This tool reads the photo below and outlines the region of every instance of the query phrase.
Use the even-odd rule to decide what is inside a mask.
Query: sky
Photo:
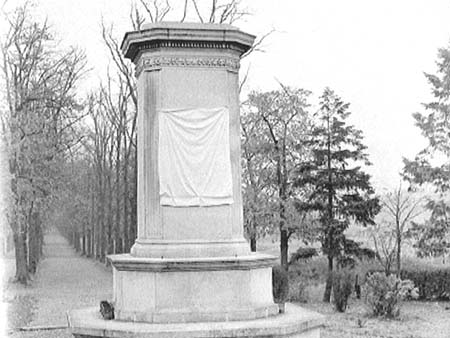
[[[259,36],[271,30],[276,29],[265,41],[264,52],[252,54],[245,62],[242,68],[251,67],[245,90],[270,90],[279,88],[279,82],[313,91],[312,108],[325,87],[331,87],[345,101],[350,103],[351,115],[350,122],[363,131],[372,166],[366,169],[372,176],[373,183],[379,192],[392,189],[399,185],[403,157],[413,158],[426,144],[412,117],[413,112],[423,111],[421,104],[432,99],[424,72],[434,73],[438,48],[448,46],[450,35],[450,1],[438,0],[395,1],[327,0],[241,0],[252,14],[236,25],[245,31]],[[131,0],[39,0],[36,12],[37,17],[46,18],[64,44],[75,45],[85,49],[91,70],[82,87],[93,88],[104,75],[110,61],[101,38],[100,21],[113,24],[116,33],[120,40],[125,32],[131,30],[129,16]],[[184,0],[171,0],[172,6],[178,9],[168,20],[178,20]],[[10,7],[21,1],[8,0],[4,8]],[[188,18],[192,18],[193,13],[188,13]]]

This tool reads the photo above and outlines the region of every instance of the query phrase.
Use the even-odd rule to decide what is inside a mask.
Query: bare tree
[[[401,184],[397,189],[387,194],[382,201],[382,205],[386,212],[390,228],[391,228],[396,240],[395,246],[396,252],[396,271],[397,277],[400,277],[401,267],[401,250],[405,234],[411,222],[424,212],[424,210],[422,206],[423,200],[414,196],[412,193],[402,190]]]
[[[248,109],[254,112],[260,121],[260,132],[264,134],[261,149],[270,164],[271,173],[268,177],[275,196],[276,204],[275,220],[277,221],[280,238],[280,248],[281,264],[287,271],[288,267],[288,247],[289,239],[298,229],[298,222],[290,221],[296,213],[293,207],[296,194],[293,188],[293,174],[295,167],[306,153],[301,145],[304,137],[308,119],[307,108],[307,98],[310,93],[304,90],[291,88],[282,85],[280,90],[263,93],[252,92],[247,102]]]
[[[376,257],[379,262],[383,267],[386,275],[390,275],[393,266],[395,261],[396,255],[396,235],[395,230],[390,227],[390,223],[388,223],[384,220],[385,221],[379,221],[369,229],[369,235],[374,247]]]
[[[32,257],[42,251],[32,246],[42,246],[42,241],[35,238],[42,238],[42,213],[46,211],[45,207],[52,194],[53,180],[57,176],[58,162],[68,150],[80,141],[69,131],[81,117],[79,113],[80,105],[76,98],[76,84],[85,71],[86,64],[84,54],[78,50],[73,48],[66,50],[59,49],[46,23],[39,23],[32,20],[28,2],[18,8],[11,15],[7,15],[6,19],[9,25],[9,30],[1,45],[3,60],[2,69],[6,92],[7,110],[2,116],[4,141],[7,145],[11,183],[11,205],[9,213],[9,220],[14,236],[16,255],[16,280],[26,284],[29,278],[28,271],[34,272],[39,257]]]

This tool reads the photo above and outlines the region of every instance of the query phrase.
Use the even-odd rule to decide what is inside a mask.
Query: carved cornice
[[[187,67],[210,68],[225,68],[230,71],[237,72],[239,71],[240,64],[238,59],[227,57],[175,57],[143,57],[139,62],[136,68],[136,77],[144,70],[152,70],[159,69],[162,67]]]
[[[143,25],[142,30],[126,33],[122,43],[121,48],[125,56],[135,62],[139,53],[145,50],[158,49],[216,49],[233,51],[239,56],[246,52],[252,45],[255,38],[254,36],[240,31],[235,27],[229,25],[213,24],[164,23]]]

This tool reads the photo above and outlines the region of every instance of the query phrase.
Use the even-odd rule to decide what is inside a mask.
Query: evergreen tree
[[[411,233],[417,238],[416,246],[419,256],[437,256],[444,255],[450,251],[450,210],[448,194],[450,187],[450,61],[450,48],[443,48],[438,50],[437,74],[424,74],[431,86],[431,91],[434,98],[432,102],[423,104],[426,112],[412,114],[423,135],[428,141],[428,145],[412,160],[404,159],[404,176],[412,185],[423,185],[434,187],[437,194],[428,202],[427,207],[430,211],[430,219],[423,223],[415,223]]]
[[[362,225],[373,224],[373,218],[380,209],[379,200],[374,195],[374,190],[370,183],[370,176],[361,169],[360,164],[370,165],[363,141],[362,132],[353,126],[347,125],[346,121],[350,114],[348,110],[349,104],[343,102],[331,89],[326,88],[321,98],[320,107],[315,116],[315,124],[312,129],[311,137],[308,142],[313,155],[311,162],[303,163],[297,170],[296,187],[309,187],[311,192],[309,198],[304,202],[298,202],[298,208],[304,211],[314,211],[318,212],[321,224],[320,240],[322,244],[323,253],[327,255],[329,275],[327,281],[324,297],[324,301],[330,301],[331,289],[331,275],[335,259],[341,265],[345,265],[352,261],[354,256],[364,252],[357,243],[346,238],[344,233],[352,220]]]

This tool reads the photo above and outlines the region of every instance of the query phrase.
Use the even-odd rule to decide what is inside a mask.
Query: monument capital
[[[249,50],[254,42],[255,36],[241,31],[237,28],[231,25],[225,24],[204,24],[190,23],[168,22],[160,22],[143,25],[142,30],[130,32],[126,33],[121,45],[121,48],[126,58],[130,59],[136,63],[139,53],[149,49],[172,48],[214,49],[225,49],[234,50],[239,56]]]

